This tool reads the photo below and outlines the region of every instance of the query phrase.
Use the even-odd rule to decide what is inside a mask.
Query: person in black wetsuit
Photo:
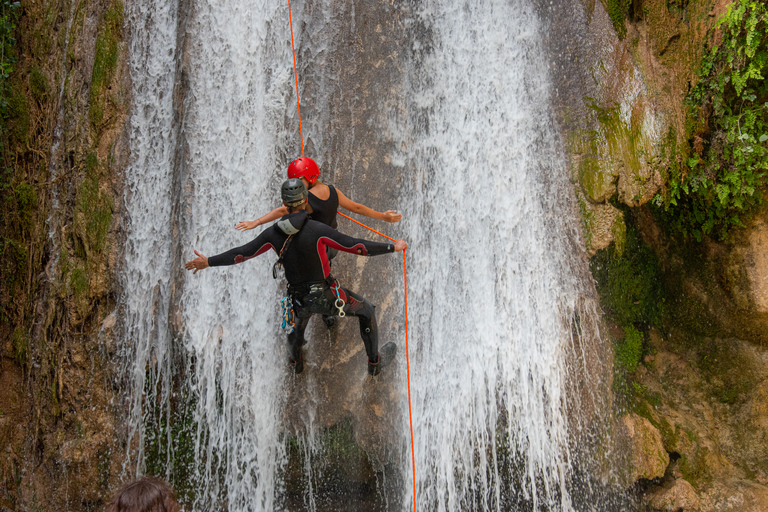
[[[295,373],[301,373],[303,366],[301,347],[305,344],[304,333],[309,320],[313,314],[334,315],[344,314],[358,317],[362,337],[368,358],[368,371],[370,375],[377,375],[382,367],[389,363],[396,353],[396,345],[390,342],[378,350],[378,333],[374,305],[356,293],[340,287],[339,283],[330,274],[330,260],[326,249],[331,248],[363,256],[370,256],[406,250],[408,244],[403,240],[397,240],[394,244],[373,242],[348,236],[320,222],[309,219],[305,210],[307,203],[307,190],[300,179],[289,179],[282,185],[281,194],[289,212],[271,227],[265,230],[249,243],[209,258],[195,250],[196,258],[187,262],[184,267],[195,272],[211,266],[225,266],[243,262],[271,250],[280,255],[277,264],[282,264],[288,284],[288,294],[292,301],[295,318],[295,328],[288,336],[289,362]]]
[[[399,222],[403,216],[394,210],[379,212],[368,207],[350,200],[340,191],[333,186],[318,181],[320,170],[316,162],[312,158],[303,157],[292,161],[288,168],[288,178],[299,178],[309,190],[307,211],[310,219],[321,222],[333,228],[337,228],[337,213],[340,206],[352,212],[392,223]],[[260,218],[252,221],[241,221],[235,227],[242,232],[278,219],[288,213],[287,206],[277,208]],[[336,322],[335,316],[323,315],[323,321],[330,330]],[[329,258],[333,259],[338,251],[329,248]]]

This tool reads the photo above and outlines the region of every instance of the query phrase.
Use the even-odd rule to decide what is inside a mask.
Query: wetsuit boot
[[[387,366],[391,363],[395,356],[397,351],[396,343],[390,342],[381,347],[378,354],[378,360],[373,364],[369,359],[368,366],[368,371],[369,375],[374,376],[379,375],[382,368]]]
[[[304,367],[303,356],[300,354],[297,361],[295,361],[291,358],[289,358],[289,364],[294,374],[298,375],[303,372]]]

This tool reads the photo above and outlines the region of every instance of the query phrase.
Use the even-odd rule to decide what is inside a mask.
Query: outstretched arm
[[[207,258],[202,254],[195,250],[196,258],[185,263],[185,269],[194,271],[193,273],[211,266],[221,266],[232,265],[243,262],[264,253],[271,249],[276,251],[275,246],[280,247],[285,238],[285,234],[279,234],[277,229],[267,229],[261,233],[252,241],[242,246],[231,249],[223,253]]]
[[[378,212],[364,205],[355,202],[347,198],[337,187],[336,192],[337,192],[340,206],[352,212],[372,218],[386,221],[392,223],[400,221],[403,215],[397,213],[396,210],[388,210],[384,212]]]
[[[251,221],[241,221],[234,227],[241,231],[245,231],[278,219],[287,214],[288,210],[284,205],[275,209],[258,219]]]

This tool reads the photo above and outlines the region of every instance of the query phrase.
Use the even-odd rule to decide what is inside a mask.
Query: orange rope
[[[406,352],[407,376],[408,400],[410,434],[411,438],[412,465],[413,469],[413,480],[414,512],[417,510],[416,503],[416,480],[415,457],[412,412],[411,400],[410,377],[409,352],[408,321],[407,287],[406,254],[406,250],[403,250],[404,289],[405,313],[405,330]],[[350,220],[391,241],[396,241],[396,240],[346,215],[340,212],[336,212],[340,215]]]
[[[292,22],[291,7],[290,0],[288,0],[289,14],[289,18],[291,38],[293,59],[296,88],[297,105],[300,133],[300,141],[301,145],[302,157],[304,157],[303,132],[302,129],[300,108],[299,95],[298,76],[297,72],[295,52],[293,30],[292,26]]]
[[[407,294],[406,253],[404,249],[403,253],[405,308],[405,329],[406,351],[407,375],[408,401],[412,459],[413,475],[413,492],[414,512],[417,510],[416,489],[416,473],[414,443],[411,400],[409,355],[408,336]],[[288,0],[290,27],[296,89],[297,103],[302,154],[304,158],[303,135],[301,121],[298,80],[292,22],[291,7],[290,0]],[[340,212],[337,212],[342,216],[392,241],[396,240],[381,233]]]

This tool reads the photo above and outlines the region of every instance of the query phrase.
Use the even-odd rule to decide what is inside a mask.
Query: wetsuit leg
[[[323,314],[322,317],[323,321],[328,329],[332,329],[337,323],[336,317],[332,314]],[[333,259],[337,255],[339,251],[330,247],[326,247],[326,251],[328,256],[328,261],[330,267]]]
[[[378,361],[378,332],[374,305],[361,296],[346,289],[343,289],[347,296],[347,303],[344,308],[346,315],[354,316],[358,317],[361,337],[364,343],[369,361],[374,362]]]
[[[301,348],[306,342],[304,335],[308,323],[313,313],[300,308],[295,308],[295,326],[293,331],[287,335],[289,357],[292,362],[298,362],[301,356]]]

